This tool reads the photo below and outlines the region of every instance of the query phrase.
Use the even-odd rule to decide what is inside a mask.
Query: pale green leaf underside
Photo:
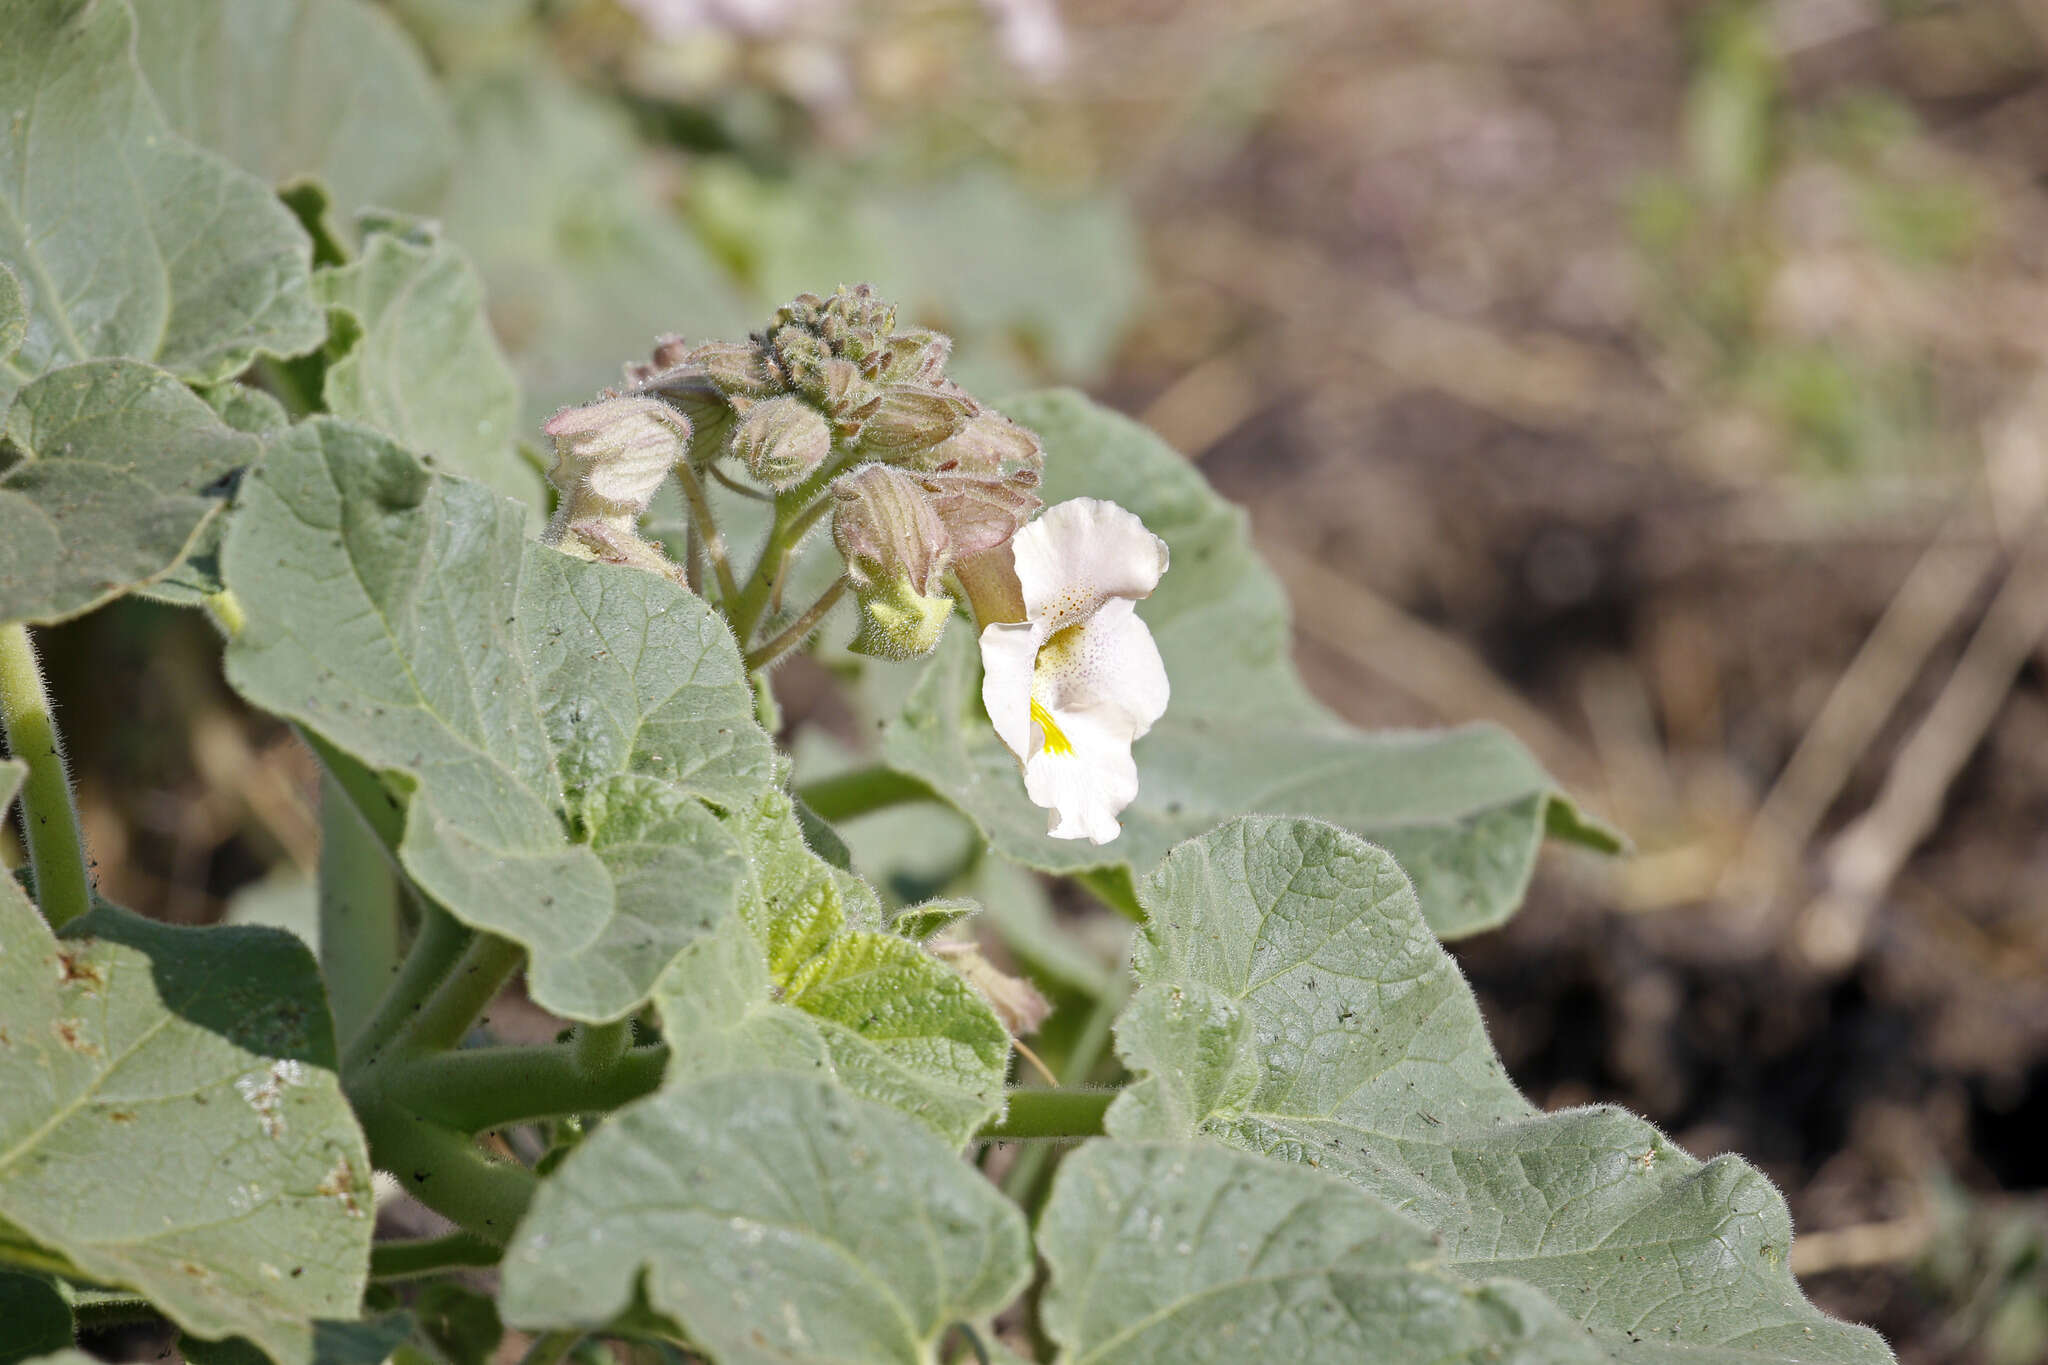
[[[455,152],[453,120],[426,64],[405,33],[383,8],[356,0],[148,0],[138,7],[138,59],[165,115],[178,132],[275,186],[309,179],[325,185],[341,219],[335,226],[352,235],[354,214],[368,207],[427,213],[436,210],[450,178]]]
[[[906,938],[875,929],[871,893],[806,850],[787,798],[777,793],[734,821],[747,848],[752,873],[739,918],[688,948],[659,984],[656,997],[668,1033],[691,1041],[671,1061],[668,1084],[740,1069],[766,1067],[832,1075],[860,1094],[920,1119],[956,1150],[1001,1109],[1010,1038],[989,1006],[958,973]],[[863,898],[850,915],[846,895],[856,888]]]
[[[672,1088],[619,1113],[579,1148],[541,1189],[505,1260],[503,1306],[507,1321],[520,1326],[601,1325],[628,1306],[641,1274],[650,1307],[671,1317],[718,1365],[928,1365],[937,1339],[954,1320],[985,1320],[1021,1290],[1030,1268],[1029,1238],[1022,1217],[984,1177],[913,1120],[824,1080],[779,1072],[738,1072]]]
[[[1040,434],[1048,450],[1043,494],[1049,503],[1083,495],[1108,498],[1134,511],[1172,547],[1172,568],[1139,611],[1159,644],[1174,692],[1165,717],[1134,749],[1142,785],[1117,841],[1102,847],[1047,838],[1047,813],[1027,800],[1015,760],[998,740],[981,707],[979,655],[971,629],[952,629],[883,744],[889,762],[922,778],[971,815],[1003,855],[1058,873],[1121,864],[1142,876],[1175,844],[1246,812],[1313,815],[1351,828],[1393,851],[1415,880],[1431,924],[1447,938],[1497,925],[1519,906],[1552,811],[1565,801],[1536,761],[1507,733],[1489,725],[1431,732],[1359,732],[1340,722],[1308,695],[1291,666],[1287,603],[1278,582],[1251,551],[1243,515],[1214,493],[1194,468],[1147,430],[1070,392],[1049,392],[1006,404],[1005,411]],[[1580,836],[1598,844],[1602,831],[1590,827]]]
[[[620,111],[542,71],[469,82],[454,98],[461,148],[457,174],[441,214],[451,237],[464,247],[485,281],[491,321],[513,362],[526,394],[526,426],[535,427],[558,406],[589,401],[600,387],[618,384],[622,362],[645,359],[657,335],[673,331],[697,338],[741,335],[761,322],[705,251],[650,190],[638,161],[642,152]]]
[[[26,303],[20,283],[10,267],[0,262],[0,364],[7,362],[24,339],[27,325]]]
[[[312,1317],[354,1317],[364,1286],[372,1223],[368,1154],[335,1074],[332,1030],[316,967],[303,945],[286,934],[260,929],[179,929],[103,907],[81,921],[60,942],[12,882],[0,885],[0,1211],[0,1262],[16,1237],[86,1278],[142,1292],[183,1326],[203,1336],[243,1335],[286,1364],[309,1359]]]
[[[406,812],[399,857],[422,888],[462,920],[529,948],[528,986],[542,1006],[577,1020],[617,1020],[637,1008],[680,948],[733,912],[745,871],[741,851],[703,801],[728,809],[752,807],[771,781],[770,741],[753,721],[751,697],[731,635],[699,599],[653,575],[580,561],[523,539],[524,509],[478,485],[429,473],[412,454],[365,428],[321,418],[278,438],[259,473],[246,482],[223,552],[227,579],[246,611],[249,626],[227,651],[228,678],[251,702],[297,721],[381,774]]]
[[[1342,1175],[1443,1238],[1446,1264],[1469,1275],[1516,1278],[1546,1293],[1619,1358],[1717,1362],[1820,1361],[1877,1365],[1890,1357],[1874,1334],[1826,1318],[1804,1300],[1785,1263],[1792,1230],[1783,1201],[1759,1173],[1733,1156],[1700,1164],[1642,1120],[1609,1106],[1541,1114],[1514,1089],[1492,1049],[1468,987],[1422,917],[1410,884],[1384,852],[1333,826],[1304,819],[1246,818],[1178,848],[1140,888],[1148,919],[1133,956],[1140,989],[1118,1026],[1118,1050],[1140,1079],[1110,1110],[1110,1131],[1126,1138],[1194,1135]]]
[[[516,451],[520,411],[519,385],[489,329],[480,281],[462,253],[450,242],[373,230],[355,262],[315,273],[315,296],[327,306],[347,309],[361,325],[361,336],[326,368],[324,396],[328,412],[377,428],[446,471],[472,478],[534,507],[536,524],[544,503],[540,476]]]
[[[1331,1177],[1202,1144],[1092,1141],[1063,1163],[1038,1231],[1038,1248],[1052,1272],[1043,1321],[1071,1365],[1296,1365],[1300,1362],[1370,1361],[1374,1365],[1596,1365],[1607,1353],[1541,1293],[1510,1280],[1470,1281],[1443,1265],[1442,1247],[1422,1229],[1371,1197]]]
[[[26,775],[27,767],[22,761],[12,758],[0,759],[0,818],[4,818],[8,812],[10,804]]]
[[[192,382],[216,382],[236,372],[258,353],[293,354],[318,344],[323,320],[309,297],[310,243],[264,183],[178,137],[165,122],[132,57],[134,20],[126,0],[8,0],[0,9],[0,110],[9,111],[6,135],[0,138],[0,260],[13,268],[28,299],[27,334],[11,361],[0,361],[0,401],[33,376],[67,362],[117,355],[151,361]]]
[[[171,570],[224,503],[217,485],[228,474],[255,461],[263,451],[260,438],[230,429],[205,402],[164,370],[129,360],[99,360],[55,370],[21,389],[7,418],[6,437],[21,457],[0,475],[0,620],[59,621],[89,610]]]

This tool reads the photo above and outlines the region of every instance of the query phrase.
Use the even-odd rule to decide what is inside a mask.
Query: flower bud
[[[829,456],[833,437],[824,416],[800,398],[787,395],[752,404],[735,424],[730,439],[731,449],[746,465],[755,478],[775,489],[792,488]]]
[[[1051,1005],[1029,980],[1002,971],[987,961],[977,946],[967,942],[947,940],[932,945],[933,951],[953,966],[983,997],[1013,1038],[1034,1034],[1051,1014]]]
[[[839,479],[834,486],[833,539],[857,590],[904,576],[919,596],[935,594],[950,557],[946,531],[923,488],[915,479],[883,464],[868,464]]]
[[[942,381],[952,348],[951,339],[943,334],[927,331],[914,331],[890,337],[877,358],[881,362],[877,376],[885,381],[935,386]]]
[[[882,391],[880,404],[863,424],[860,437],[860,451],[882,460],[901,460],[949,440],[964,428],[973,414],[975,405],[964,396],[939,389],[906,384],[893,384]]]
[[[916,476],[929,498],[929,503],[947,533],[951,554],[963,560],[1006,543],[1043,503],[1033,491],[1038,479],[1033,471],[1021,471],[1004,480],[961,470]]]
[[[1034,470],[1044,467],[1043,447],[1034,433],[998,412],[986,407],[978,409],[950,438],[917,454],[916,466],[929,470],[955,469],[992,476],[1014,466]]]
[[[927,595],[916,592],[906,575],[855,591],[862,614],[860,628],[847,648],[855,653],[896,660],[910,660],[930,653],[937,645],[955,605],[951,597],[942,593]]]
[[[556,462],[548,478],[561,493],[572,517],[637,517],[643,513],[662,479],[682,455],[692,432],[688,420],[664,403],[648,396],[610,397],[584,407],[560,409],[542,428],[555,440]]]
[[[724,395],[757,398],[771,396],[785,390],[786,379],[775,357],[762,347],[752,342],[719,342],[703,343],[684,354],[682,362],[698,368]]]

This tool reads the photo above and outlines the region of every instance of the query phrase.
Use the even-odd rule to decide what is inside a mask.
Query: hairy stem
[[[373,1068],[409,1022],[445,980],[476,936],[438,907],[427,906],[410,949],[378,1006],[344,1054],[343,1073],[346,1082]]]
[[[400,959],[400,891],[385,849],[332,774],[323,772],[321,784],[321,838],[318,879],[318,952],[339,1039],[352,1039],[370,1018]]]
[[[405,1051],[431,1051],[455,1047],[521,963],[524,953],[516,943],[482,932],[476,935],[436,990],[423,1003],[401,1035],[400,1044]]]
[[[376,1166],[390,1172],[420,1201],[488,1243],[501,1247],[509,1241],[539,1182],[533,1173],[520,1165],[491,1160],[466,1135],[388,1103],[372,1103],[358,1111]]]
[[[711,564],[720,594],[720,607],[729,617],[740,595],[730,563],[725,542],[717,526],[700,481],[686,459],[675,464],[675,473],[689,506],[696,535],[695,544],[700,544],[704,554]]]
[[[821,779],[799,789],[796,796],[821,819],[834,823],[905,803],[937,800],[933,790],[919,779],[880,765],[875,765]]]
[[[578,1070],[591,1079],[601,1079],[614,1069],[631,1046],[634,1030],[633,1021],[629,1018],[606,1024],[578,1024],[574,1031],[571,1044],[572,1056]]]
[[[976,1135],[979,1140],[1069,1139],[1103,1135],[1103,1118],[1118,1092],[1114,1090],[1050,1089],[1021,1089],[1010,1091],[1006,1115],[984,1126]]]
[[[489,1241],[467,1232],[454,1232],[435,1237],[376,1243],[371,1248],[370,1275],[374,1280],[390,1281],[424,1277],[455,1269],[492,1267],[500,1261],[501,1249]]]
[[[63,750],[31,637],[23,623],[0,624],[0,720],[10,753],[29,768],[19,796],[21,822],[35,878],[37,899],[48,924],[55,930],[90,910],[91,898],[84,847],[73,802]]]
[[[747,652],[744,665],[751,671],[756,671],[772,663],[804,641],[818,626],[824,617],[838,602],[850,586],[848,578],[842,574],[790,625],[767,642]]]
[[[475,1134],[523,1122],[614,1110],[653,1091],[659,1085],[670,1055],[666,1045],[628,1049],[600,1075],[585,1071],[572,1047],[548,1046],[474,1048],[396,1060],[382,1081],[382,1093],[394,1102],[452,1129]]]

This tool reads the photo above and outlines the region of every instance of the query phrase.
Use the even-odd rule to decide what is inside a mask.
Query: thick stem
[[[0,625],[0,722],[11,754],[29,768],[19,795],[22,825],[35,878],[37,899],[51,928],[57,929],[91,909],[91,895],[85,856],[60,738],[28,628],[19,622]]]
[[[438,907],[426,906],[414,941],[385,995],[366,1024],[344,1052],[343,1075],[348,1081],[373,1068],[414,1015],[422,1008],[463,956],[476,935]]]
[[[400,891],[385,849],[332,774],[322,773],[318,922],[318,951],[339,1039],[353,1039],[372,1015],[400,959]]]
[[[1103,1135],[1103,1118],[1118,1092],[1114,1090],[1044,1089],[1018,1089],[1009,1093],[1008,1109],[1004,1117],[984,1126],[976,1135],[981,1140],[1070,1139]]]
[[[602,1079],[616,1066],[632,1044],[634,1028],[632,1019],[627,1019],[605,1024],[578,1024],[574,1031],[571,1046],[573,1058],[578,1070],[591,1079]]]
[[[937,800],[933,790],[919,779],[877,764],[822,779],[798,789],[797,797],[821,819],[834,823],[901,804]]]
[[[691,511],[697,542],[701,543],[705,556],[711,563],[720,593],[720,606],[729,616],[740,594],[730,564],[724,539],[717,526],[701,483],[686,459],[675,464],[675,472]]]
[[[601,1074],[592,1075],[580,1066],[572,1048],[550,1046],[473,1048],[393,1061],[382,1081],[382,1093],[395,1102],[452,1129],[475,1133],[537,1120],[611,1111],[652,1092],[660,1083],[670,1052],[666,1045],[629,1049]]]
[[[518,945],[490,934],[477,934],[433,994],[426,999],[400,1036],[400,1047],[406,1051],[431,1051],[456,1047],[473,1024],[519,966],[524,952]]]
[[[785,653],[801,644],[818,626],[826,614],[837,604],[849,587],[849,580],[842,574],[829,588],[790,625],[770,640],[748,652],[745,657],[746,668],[756,671],[774,662]]]
[[[392,1173],[410,1194],[482,1239],[500,1248],[508,1242],[537,1188],[538,1178],[523,1166],[491,1160],[463,1134],[387,1103],[373,1103],[358,1111],[376,1166]]]
[[[391,1281],[424,1277],[460,1268],[485,1268],[499,1264],[501,1249],[470,1232],[455,1232],[435,1237],[377,1243],[371,1248],[370,1275],[374,1280]]]

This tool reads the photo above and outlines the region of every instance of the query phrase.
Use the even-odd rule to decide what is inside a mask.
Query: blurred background
[[[1497,719],[1637,845],[1623,861],[1548,854],[1527,908],[1507,928],[1455,945],[1514,1078],[1545,1107],[1612,1099],[1646,1114],[1699,1156],[1740,1151],[1785,1189],[1801,1234],[1791,1263],[1823,1308],[1879,1327],[1906,1361],[2048,1361],[2048,259],[2048,6],[2037,0],[670,0],[408,0],[380,7],[429,79],[423,113],[387,102],[378,203],[436,217],[475,260],[534,418],[591,394],[661,333],[740,335],[793,292],[866,278],[960,342],[959,377],[985,396],[1047,382],[1076,383],[1155,427],[1248,509],[1258,543],[1294,593],[1300,667],[1330,705],[1367,727]],[[141,911],[180,922],[298,915],[318,842],[313,763],[289,731],[248,716],[219,680],[215,637],[198,617],[135,600],[47,636],[102,890]],[[780,675],[800,746],[832,748],[851,728],[816,667]]]

